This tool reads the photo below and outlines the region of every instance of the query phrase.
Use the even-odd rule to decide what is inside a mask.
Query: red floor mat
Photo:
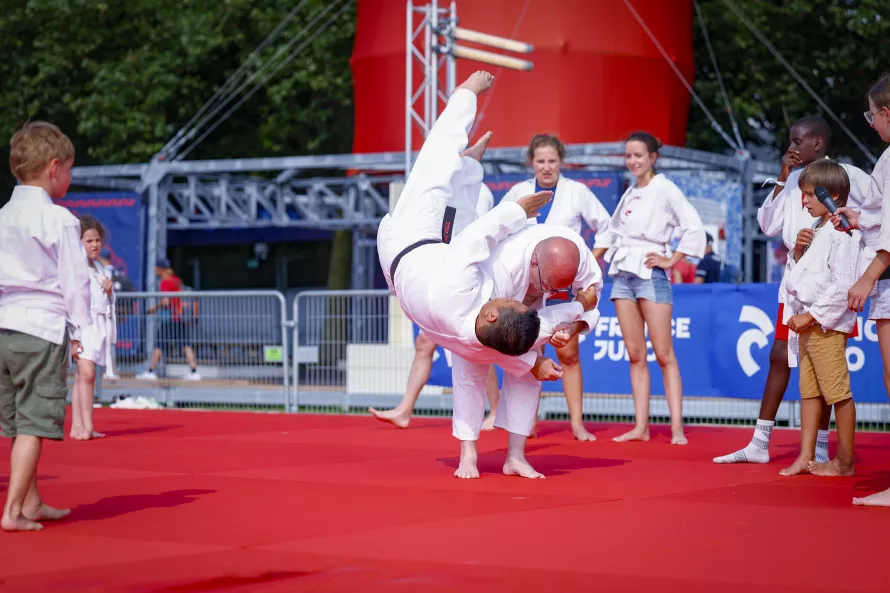
[[[689,447],[669,446],[669,429],[656,426],[651,443],[615,444],[609,439],[627,428],[614,425],[592,426],[601,440],[591,444],[573,441],[566,423],[541,423],[542,438],[530,442],[529,459],[548,479],[534,482],[499,474],[507,439],[501,432],[484,433],[480,443],[480,480],[465,482],[452,477],[459,447],[450,434],[450,420],[416,420],[404,431],[361,417],[157,411],[98,410],[95,424],[110,437],[92,442],[48,443],[40,470],[42,496],[51,504],[74,508],[71,518],[33,534],[0,534],[0,591],[166,592],[421,591],[647,591],[709,592],[796,591],[886,592],[889,584],[883,568],[890,523],[890,510],[852,507],[851,497],[890,487],[890,435],[858,434],[857,478],[781,477],[776,473],[796,456],[798,431],[773,432],[773,464],[717,466],[709,460],[746,443],[751,428],[688,428]],[[0,463],[0,492],[6,492],[8,461],[5,452]]]

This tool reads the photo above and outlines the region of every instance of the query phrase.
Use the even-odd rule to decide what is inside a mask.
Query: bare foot
[[[465,150],[461,154],[462,157],[469,157],[480,162],[489,143],[493,133],[489,131],[484,134],[473,146]]]
[[[505,461],[503,468],[503,473],[508,476],[517,475],[521,477],[532,479],[542,479],[546,477],[534,469],[525,459],[520,459],[512,457],[508,457]]]
[[[72,423],[69,435],[69,438],[78,440],[82,440],[81,437],[84,433],[84,428],[82,424]]]
[[[842,466],[838,459],[834,459],[827,462],[819,463],[812,461],[808,463],[808,470],[811,474],[819,476],[829,476],[834,477],[847,476],[851,476],[855,475],[854,467],[852,463]]]
[[[376,418],[382,421],[389,422],[399,428],[408,428],[410,421],[410,412],[401,411],[397,408],[385,411],[379,411],[373,408],[369,408],[369,412]]]
[[[475,451],[471,452],[465,451],[462,449],[460,463],[458,468],[454,471],[454,476],[463,479],[478,479],[480,476],[477,466],[477,456]]]
[[[494,425],[496,418],[496,412],[491,412],[485,419],[481,428],[481,430],[485,431],[489,431],[494,429]]]
[[[800,456],[791,466],[779,471],[780,475],[785,476],[791,476],[798,475],[802,473],[807,473],[808,469],[808,464],[812,461],[811,458]]]
[[[612,439],[615,442],[644,441],[643,442],[650,440],[650,436],[648,428],[640,430],[636,428],[628,432]]]
[[[33,522],[46,521],[55,521],[60,520],[68,516],[72,512],[68,509],[56,509],[46,504],[42,504],[36,513],[27,513],[23,511],[25,518]]]
[[[4,515],[0,523],[0,528],[5,531],[35,531],[42,530],[43,526],[39,523],[30,520],[22,516],[15,518],[9,517]]]
[[[573,426],[572,429],[572,433],[575,439],[583,442],[587,442],[596,441],[596,436],[586,430],[586,428],[582,425],[577,427]]]
[[[106,435],[105,433],[101,433],[94,431],[93,430],[92,437],[90,438],[96,439],[100,438],[104,438]]]
[[[90,439],[89,433],[87,433],[82,430],[76,432],[72,430],[69,437],[74,440],[84,441]]]
[[[672,430],[671,445],[687,445],[688,441],[682,428],[678,430]]]
[[[887,490],[861,498],[853,498],[853,504],[859,506],[890,507],[890,487]]]
[[[465,89],[469,90],[478,96],[490,88],[495,77],[486,71],[476,71],[466,80],[454,90]]]

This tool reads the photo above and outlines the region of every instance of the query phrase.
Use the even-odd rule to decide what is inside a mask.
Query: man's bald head
[[[570,287],[577,275],[580,263],[580,252],[578,246],[571,240],[561,237],[551,237],[540,242],[536,247],[535,251],[543,284],[550,289],[562,289]]]

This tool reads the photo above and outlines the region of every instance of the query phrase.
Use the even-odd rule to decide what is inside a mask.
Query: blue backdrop
[[[107,231],[105,246],[110,251],[112,264],[119,272],[131,279],[137,290],[141,290],[143,278],[142,255],[142,212],[140,196],[135,193],[123,192],[80,193],[68,193],[64,199],[55,201],[55,203],[67,208],[77,216],[90,215],[100,221]]]
[[[778,284],[705,284],[707,285],[674,285],[674,346],[681,370],[685,395],[761,399],[769,364],[769,352],[772,345],[777,307]],[[611,288],[607,286],[599,308],[601,315],[600,323],[581,342],[579,351],[583,372],[585,393],[630,394],[629,366],[613,303],[607,298]],[[858,402],[887,402],[882,377],[883,372],[875,326],[861,313],[859,319],[859,336],[848,343],[847,354],[854,396]],[[429,385],[451,386],[450,356],[438,347]],[[664,395],[663,378],[650,346],[649,359],[652,394]],[[798,372],[794,368],[786,397],[799,400]],[[561,382],[545,383],[546,391],[562,391]],[[555,351],[548,345],[546,354],[555,359]]]

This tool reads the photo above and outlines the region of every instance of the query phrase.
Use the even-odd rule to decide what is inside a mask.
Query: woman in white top
[[[105,436],[101,433],[94,432],[92,415],[96,378],[96,366],[106,367],[109,374],[113,374],[112,348],[116,340],[116,319],[114,311],[114,296],[110,271],[97,261],[105,238],[105,229],[98,220],[91,216],[80,216],[81,242],[86,252],[91,281],[90,288],[92,325],[82,328],[82,353],[77,361],[76,374],[72,396],[72,414],[73,418],[70,437],[76,440],[86,440]]]
[[[653,350],[664,376],[665,391],[671,416],[672,444],[687,444],[682,421],[682,385],[680,372],[673,348],[671,324],[672,320],[672,288],[667,271],[684,256],[699,258],[704,256],[706,237],[700,217],[678,187],[654,169],[661,143],[648,132],[635,132],[626,140],[625,159],[627,168],[636,179],[635,183],[625,192],[612,217],[607,231],[597,234],[594,253],[599,249],[607,249],[606,261],[610,262],[609,274],[614,280],[611,296],[613,300],[630,363],[630,375],[635,406],[636,421],[634,429],[614,439],[618,442],[649,439],[649,413],[650,379],[647,357],[648,353],[645,330],[647,325]],[[682,231],[677,249],[669,258],[667,247],[676,228]]]
[[[566,155],[566,148],[559,139],[551,135],[541,134],[533,137],[528,148],[528,158],[534,170],[534,178],[520,183],[511,188],[502,200],[515,201],[528,194],[546,190],[555,191],[551,202],[541,209],[539,217],[529,219],[529,224],[545,223],[565,226],[580,234],[583,220],[596,234],[608,227],[610,216],[602,204],[586,185],[561,175],[560,170]],[[563,386],[568,408],[573,436],[580,441],[594,441],[596,436],[587,431],[583,423],[583,376],[578,354],[579,339],[577,334],[564,347],[555,349],[563,370]],[[558,293],[548,299],[548,303],[559,303],[558,297],[567,297],[567,293]]]
[[[884,383],[890,394],[890,204],[890,147],[880,157],[872,173],[870,186],[859,212],[849,207],[840,208],[832,220],[836,228],[840,228],[839,214],[844,214],[852,225],[862,230],[865,243],[876,252],[876,256],[862,276],[848,292],[848,308],[858,312],[863,310],[866,301],[871,295],[871,303],[868,318],[875,321],[884,369]],[[884,73],[868,93],[869,111],[864,113],[865,118],[885,142],[890,142],[890,73]],[[853,503],[858,505],[890,507],[890,488],[884,491],[862,498],[854,498]]]

